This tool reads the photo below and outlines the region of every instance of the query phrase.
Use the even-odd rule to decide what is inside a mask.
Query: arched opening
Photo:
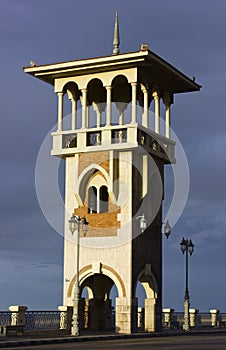
[[[103,213],[108,212],[108,190],[107,186],[101,186],[99,191],[100,191],[99,195],[100,201],[99,205],[100,211],[100,213]]]
[[[128,105],[132,98],[132,91],[131,86],[128,82],[127,78],[126,77],[122,75],[118,75],[113,79],[112,84],[112,101],[113,103],[114,101],[118,111],[118,115],[115,113],[112,117],[112,123],[116,124],[120,124],[120,125],[129,123],[131,120],[131,114],[129,113],[125,113],[126,110]]]
[[[63,130],[73,130],[77,128],[77,123],[78,115],[77,110],[78,112],[78,107],[77,103],[80,99],[81,94],[76,83],[72,82],[69,82],[64,85],[63,90],[64,95],[63,108],[63,117],[64,115],[63,122]],[[66,97],[67,94],[67,99]]]
[[[88,213],[92,214],[93,213],[97,213],[97,188],[95,186],[91,186],[90,188],[89,186],[88,193]]]
[[[156,330],[158,326],[157,324],[159,316],[157,313],[157,300],[158,292],[157,283],[155,277],[151,271],[150,272],[151,266],[147,265],[145,270],[140,275],[136,285],[135,294],[138,299],[137,327],[139,331],[148,331],[152,332]],[[161,323],[161,316],[160,321]]]
[[[106,122],[106,117],[104,113],[106,106],[106,90],[103,85],[102,81],[96,78],[90,81],[87,86],[87,90],[88,110],[88,127],[97,127],[104,126]]]
[[[118,295],[118,291],[116,286],[111,278],[101,273],[95,273],[84,280],[81,286],[81,292],[80,319],[80,323],[83,329],[94,330],[113,330],[115,320],[114,313],[115,299]]]

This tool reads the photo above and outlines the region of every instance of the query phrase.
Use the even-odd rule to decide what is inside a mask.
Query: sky
[[[30,309],[51,310],[62,304],[62,287],[63,239],[47,222],[38,203],[35,186],[35,164],[42,142],[57,121],[57,99],[52,87],[24,73],[22,67],[27,66],[32,58],[37,65],[107,55],[111,55],[115,13],[118,9],[120,30],[121,52],[138,51],[142,43],[148,43],[150,49],[190,77],[194,76],[202,88],[200,92],[177,95],[172,106],[172,126],[184,149],[190,169],[190,185],[188,199],[182,215],[173,229],[169,239],[163,238],[163,306],[183,311],[185,272],[185,259],[180,250],[181,237],[192,239],[196,249],[189,260],[189,287],[192,307],[204,312],[216,308],[226,313],[226,214],[226,153],[226,120],[225,116],[226,88],[226,45],[225,41],[226,25],[225,17],[226,5],[225,0],[161,0],[157,1],[143,0],[47,0],[0,0],[0,73],[1,81],[0,108],[0,144],[1,148],[0,167],[1,171],[0,194],[0,310],[6,310],[11,305],[26,305]],[[170,170],[166,174],[166,198],[170,190]]]

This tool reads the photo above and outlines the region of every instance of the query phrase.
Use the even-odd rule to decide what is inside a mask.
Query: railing
[[[59,329],[60,321],[60,311],[28,311],[26,312],[25,313],[25,329],[29,330],[33,330],[54,329]]]
[[[112,130],[111,141],[112,144],[117,143],[123,143],[127,142],[127,129],[123,128],[125,129],[118,129]]]
[[[88,132],[87,135],[87,146],[91,146],[100,145],[101,143],[101,132]]]
[[[5,325],[10,325],[11,323],[11,312],[7,312],[1,311],[0,314],[0,326]]]
[[[212,326],[211,314],[209,313],[199,313],[197,316],[197,326],[204,326],[202,327]]]
[[[25,330],[49,330],[70,329],[71,323],[71,315],[67,314],[67,312],[55,311],[25,311],[24,315],[25,325]],[[204,327],[211,327],[226,328],[226,313],[219,313],[218,310],[210,310],[213,311],[217,311],[217,313],[199,312],[198,311],[194,314],[190,314],[191,327],[197,328]],[[184,312],[172,312],[169,319],[165,318],[166,314],[162,313],[162,324],[163,328],[168,329],[182,329],[184,321]],[[6,325],[10,325],[16,320],[12,317],[14,313],[5,311],[0,311],[0,326]],[[145,310],[142,308],[138,308],[137,323],[138,331],[143,331],[145,326],[144,325],[145,321],[144,318]],[[84,309],[83,319],[84,320],[80,323],[81,327],[87,329],[88,327],[89,311]],[[112,312],[112,329],[115,325],[115,309]],[[17,319],[21,321],[21,318]]]
[[[62,136],[62,148],[73,148],[77,147],[77,134],[66,134]]]

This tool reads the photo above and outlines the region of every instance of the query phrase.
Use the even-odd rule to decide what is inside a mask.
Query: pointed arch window
[[[95,186],[91,186],[88,190],[88,213],[97,213],[97,190]]]

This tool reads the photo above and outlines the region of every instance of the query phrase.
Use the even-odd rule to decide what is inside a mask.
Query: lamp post
[[[72,236],[77,228],[77,239],[76,243],[77,247],[77,254],[76,275],[76,279],[74,288],[73,305],[72,325],[71,330],[71,335],[78,336],[79,336],[79,283],[79,250],[80,246],[79,245],[81,228],[84,235],[85,237],[88,230],[88,223],[85,218],[80,218],[80,216],[75,216],[73,213],[72,216],[69,221],[69,228],[72,234]]]
[[[183,238],[180,244],[182,253],[186,253],[186,284],[185,288],[184,305],[184,323],[183,328],[185,331],[189,331],[190,329],[190,314],[189,316],[190,300],[188,286],[188,252],[190,255],[191,256],[194,251],[194,243],[193,245],[191,238],[190,240],[186,239]]]

